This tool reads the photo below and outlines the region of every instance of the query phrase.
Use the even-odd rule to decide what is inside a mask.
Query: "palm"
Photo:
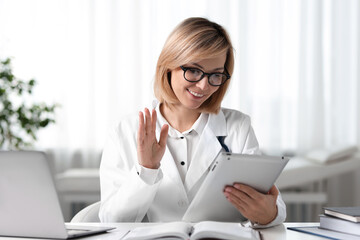
[[[159,141],[157,141],[155,132],[156,128],[156,120],[157,118],[155,110],[152,110],[152,116],[147,108],[144,110],[145,114],[145,120],[142,112],[139,113],[139,124],[138,139],[138,143],[137,147],[139,164],[145,167],[155,169],[159,168],[162,157],[164,155],[166,143],[168,129],[168,125],[164,125],[161,130],[160,137]]]

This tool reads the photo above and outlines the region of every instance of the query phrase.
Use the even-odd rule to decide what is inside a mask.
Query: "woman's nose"
[[[204,90],[209,87],[208,78],[208,76],[204,76],[200,81],[196,83],[196,86],[201,89]]]

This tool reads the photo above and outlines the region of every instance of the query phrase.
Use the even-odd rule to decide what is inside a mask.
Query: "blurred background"
[[[55,123],[40,131],[34,148],[46,151],[51,157],[54,172],[59,180],[71,176],[70,184],[84,176],[96,178],[102,149],[105,143],[109,129],[120,117],[137,112],[150,105],[153,98],[153,84],[156,62],[166,38],[175,26],[185,18],[197,16],[205,17],[224,26],[230,34],[235,50],[235,68],[230,87],[222,106],[237,109],[251,116],[253,126],[261,148],[265,154],[286,155],[292,157],[303,156],[317,149],[331,149],[335,146],[360,146],[360,1],[354,0],[139,0],[0,0],[0,60],[11,56],[14,75],[23,79],[35,78],[37,82],[33,95],[34,100],[61,104],[56,110]],[[325,199],[311,202],[289,202],[289,220],[315,220],[320,211],[319,206],[345,206],[360,205],[360,170],[355,166],[352,171],[330,176],[314,183],[284,189],[298,192],[311,189],[325,193]],[[98,200],[95,190],[95,197],[88,201],[75,196],[70,202],[73,210],[68,219],[74,214],[74,202],[92,202]],[[309,218],[302,216],[307,211],[313,215]],[[306,209],[311,204],[317,204],[316,208]],[[68,175],[69,169],[78,171]],[[95,170],[90,173],[79,169]]]

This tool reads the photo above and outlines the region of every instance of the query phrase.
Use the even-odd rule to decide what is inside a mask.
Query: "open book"
[[[248,227],[244,227],[239,223],[219,222],[209,221],[206,221],[195,224],[184,222],[178,222],[162,223],[158,225],[141,227],[136,228],[130,231],[124,236],[123,240],[132,240],[155,239],[161,238],[184,239],[189,239],[191,240],[209,238],[217,239],[242,240],[251,240],[249,239],[260,240],[261,238],[259,232],[253,229]]]

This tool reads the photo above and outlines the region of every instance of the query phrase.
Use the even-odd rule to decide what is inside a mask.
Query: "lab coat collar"
[[[219,136],[227,136],[227,129],[225,116],[221,108],[218,114],[209,114],[208,127],[209,128],[210,128],[216,137]]]
[[[167,121],[161,113],[160,110],[160,104],[156,105],[155,109],[157,113],[157,119],[159,126],[164,126],[162,125],[167,124],[169,125],[168,136],[174,138],[178,138],[188,134],[193,131],[194,131],[199,135],[201,135],[204,128],[207,123],[208,119],[208,114],[204,113],[201,113],[201,114],[191,128],[181,133],[172,127]]]
[[[210,167],[212,163],[221,150],[222,147],[217,138],[219,136],[227,136],[226,121],[225,117],[221,109],[218,114],[209,114],[208,122],[203,130],[196,150],[186,175],[184,186],[185,185],[184,191],[189,192],[191,189],[197,182],[207,171]],[[176,166],[173,158],[167,146],[161,163],[164,175],[167,175],[176,182],[178,186],[183,186],[182,181]],[[161,124],[158,120],[157,123],[156,133],[158,140],[160,135]],[[158,101],[154,107],[157,111],[158,117],[160,114]]]
[[[224,115],[223,113],[221,108],[218,114],[209,114],[208,127],[211,128],[215,136],[227,136],[226,124],[226,120]],[[152,101],[152,108],[154,108],[157,112],[158,116],[162,116],[160,112],[160,102],[156,99]],[[157,130],[161,129],[161,127],[158,129]]]

